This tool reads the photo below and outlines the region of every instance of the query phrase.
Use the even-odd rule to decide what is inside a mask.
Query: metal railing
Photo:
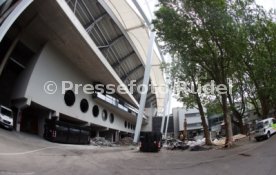
[[[138,111],[139,110],[134,107],[127,103],[121,104],[119,99],[116,98],[109,95],[104,95],[98,92],[96,92],[97,96],[97,98],[98,98],[118,108],[135,116],[137,116],[138,112]]]

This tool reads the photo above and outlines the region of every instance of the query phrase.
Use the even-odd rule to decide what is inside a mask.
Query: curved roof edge
[[[142,20],[134,10],[128,3],[127,0],[98,0],[99,2],[105,9],[121,29],[124,33],[144,65],[146,64],[147,54],[147,50],[149,43],[150,38],[149,37],[148,29],[145,24],[145,21]],[[157,102],[157,106],[159,113],[163,109],[163,105],[165,96],[165,91],[163,90],[166,86],[165,81],[162,70],[159,65],[161,64],[161,60],[158,53],[154,50],[152,61],[152,65],[150,77],[153,85],[156,96]]]

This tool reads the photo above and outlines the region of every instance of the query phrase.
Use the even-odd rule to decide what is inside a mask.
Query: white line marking
[[[4,171],[0,171],[0,175],[32,175],[36,173],[33,172],[14,172]]]
[[[39,149],[28,151],[23,152],[11,153],[0,153],[0,156],[6,156],[21,155],[28,154],[41,151],[48,149],[51,149],[60,147],[62,146],[54,146],[50,147],[46,147]]]

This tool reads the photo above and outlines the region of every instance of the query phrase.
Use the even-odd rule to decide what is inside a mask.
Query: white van
[[[6,128],[8,129],[12,129],[13,127],[13,115],[12,110],[6,107],[1,105],[0,108],[0,125],[1,125]]]
[[[266,138],[266,139],[270,138],[271,135],[275,133],[276,133],[276,119],[272,118],[266,118],[268,119],[261,120],[256,122],[256,124],[255,137],[256,141],[260,141],[262,138]]]

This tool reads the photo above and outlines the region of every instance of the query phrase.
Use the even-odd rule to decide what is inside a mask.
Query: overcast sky
[[[147,3],[150,8],[152,12],[153,11],[155,10],[155,5],[158,4],[158,0],[138,0],[138,1],[144,10],[145,12],[148,16],[149,18],[150,14],[150,13],[148,9],[147,5]],[[266,9],[268,10],[272,8],[276,9],[276,0],[255,0],[257,4],[261,5]],[[132,0],[127,0],[130,1]]]
[[[256,0],[257,4],[259,4],[263,6],[264,8],[268,10],[272,8],[276,9],[276,0]]]
[[[158,0],[136,0],[140,3],[140,7],[141,6],[148,17],[150,20],[151,18],[150,12],[151,13],[156,10],[156,9],[155,5],[158,4]],[[268,10],[272,8],[276,9],[276,0],[255,0],[257,4],[262,5],[264,8]],[[183,105],[183,104],[179,102],[174,98],[172,98],[172,100],[171,109],[177,107],[182,107]],[[131,5],[131,1],[133,0],[128,0],[130,3]]]

